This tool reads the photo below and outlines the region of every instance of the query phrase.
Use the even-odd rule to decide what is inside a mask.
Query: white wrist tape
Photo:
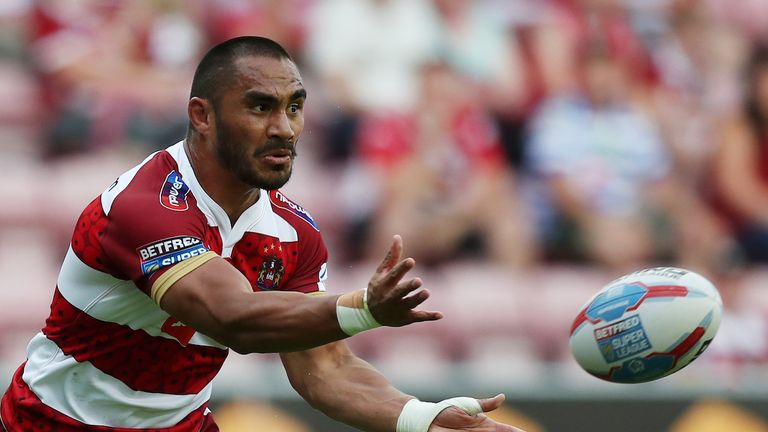
[[[427,432],[434,419],[445,409],[449,407],[454,406],[473,416],[482,412],[479,402],[476,399],[468,397],[454,397],[437,403],[423,402],[416,399],[412,399],[407,402],[403,408],[397,422],[396,432]]]
[[[341,328],[346,334],[352,336],[363,331],[369,330],[380,326],[371,313],[368,307],[367,296],[367,288],[350,293],[344,294],[338,298],[336,308],[337,318]]]

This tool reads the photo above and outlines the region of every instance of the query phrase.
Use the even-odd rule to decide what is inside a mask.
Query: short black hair
[[[278,43],[268,38],[256,36],[240,36],[225,41],[213,47],[205,54],[196,68],[191,87],[190,98],[197,97],[215,101],[221,89],[227,85],[229,79],[233,76],[235,59],[251,56],[260,56],[272,58],[293,60],[286,50]]]

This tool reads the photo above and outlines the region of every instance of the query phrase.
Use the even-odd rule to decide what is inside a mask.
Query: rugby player
[[[296,64],[280,45],[266,38],[245,36],[217,44],[202,59],[194,75],[188,106],[189,128],[185,140],[153,154],[118,178],[81,213],[59,275],[46,325],[29,343],[26,362],[18,368],[0,406],[2,425],[7,432],[143,431],[178,432],[219,430],[208,407],[212,381],[230,349],[240,353],[278,352],[292,385],[303,398],[330,417],[366,431],[517,431],[483,415],[503,403],[503,394],[490,399],[454,398],[437,403],[423,402],[394,388],[379,372],[350,352],[342,339],[379,326],[399,326],[440,319],[442,314],[417,308],[430,296],[418,278],[404,278],[416,262],[402,256],[402,239],[395,235],[388,253],[364,289],[340,295],[325,295],[327,250],[311,214],[278,191],[289,180],[302,127],[306,92]]]

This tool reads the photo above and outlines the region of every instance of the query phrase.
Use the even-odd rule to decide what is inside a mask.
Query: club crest
[[[273,290],[277,289],[284,274],[284,267],[282,259],[274,256],[266,256],[258,273],[257,281],[256,282],[258,287],[264,290]]]

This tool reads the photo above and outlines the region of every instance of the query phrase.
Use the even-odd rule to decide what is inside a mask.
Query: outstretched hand
[[[460,431],[483,432],[524,432],[523,430],[504,424],[499,423],[481,413],[473,416],[456,407],[450,407],[445,409],[437,416],[428,430],[430,432],[443,432]],[[501,406],[506,397],[502,393],[493,398],[477,399],[483,412],[489,412],[494,410]]]
[[[421,279],[414,278],[403,281],[404,275],[415,266],[415,261],[411,258],[402,259],[403,242],[400,236],[396,235],[386,256],[369,282],[367,296],[368,307],[372,315],[380,325],[395,327],[403,326],[416,322],[437,320],[442,318],[442,314],[438,312],[419,310],[414,309],[429,297],[429,293],[426,289],[418,290],[422,285]]]

